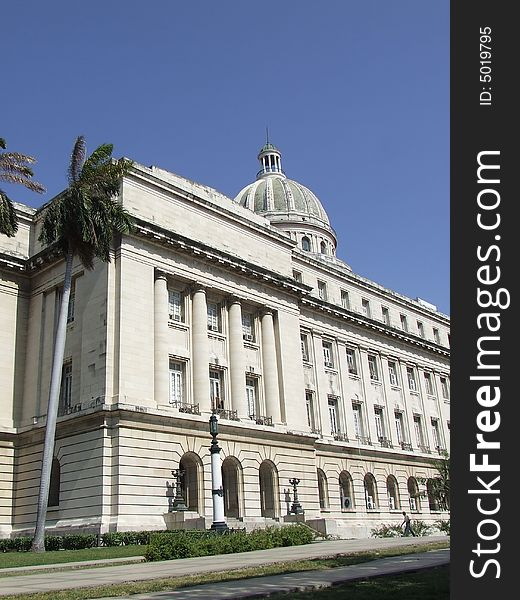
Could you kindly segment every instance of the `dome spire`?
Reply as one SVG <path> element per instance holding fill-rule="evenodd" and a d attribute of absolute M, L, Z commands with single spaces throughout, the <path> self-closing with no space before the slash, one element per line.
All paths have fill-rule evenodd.
<path fill-rule="evenodd" d="M 285 174 L 282 169 L 281 162 L 281 153 L 274 145 L 269 142 L 269 133 L 267 125 L 266 127 L 266 143 L 261 149 L 258 155 L 258 159 L 260 162 L 262 168 L 257 174 L 257 179 L 272 175 L 277 175 L 285 178 Z"/>

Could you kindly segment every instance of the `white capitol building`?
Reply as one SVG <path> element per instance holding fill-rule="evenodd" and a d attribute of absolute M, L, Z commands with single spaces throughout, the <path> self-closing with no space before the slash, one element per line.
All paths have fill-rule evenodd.
<path fill-rule="evenodd" d="M 117 242 L 110 264 L 99 263 L 89 272 L 78 262 L 74 266 L 47 527 L 49 533 L 122 531 L 210 526 L 213 521 L 208 419 L 214 410 L 218 415 L 226 521 L 230 526 L 252 528 L 301 518 L 320 531 L 347 538 L 369 536 L 371 528 L 382 523 L 401 523 L 403 510 L 427 522 L 448 518 L 429 493 L 428 479 L 438 474 L 432 462 L 450 446 L 449 318 L 421 299 L 410 299 L 355 274 L 349 265 L 336 258 L 337 239 L 321 201 L 306 187 L 285 177 L 277 148 L 268 143 L 259 152 L 260 170 L 254 183 L 245 186 L 233 200 L 212 189 L 156 167 L 135 166 L 122 183 L 121 202 L 135 218 L 136 230 Z M 0 537 L 30 533 L 34 529 L 57 307 L 64 275 L 64 261 L 37 242 L 42 218 L 41 210 L 15 204 L 21 225 L 15 238 L 0 237 Z M 181 489 L 188 511 L 173 511 L 175 486 L 172 470 L 184 470 Z M 300 480 L 297 490 L 304 516 L 289 516 L 293 477 Z"/>

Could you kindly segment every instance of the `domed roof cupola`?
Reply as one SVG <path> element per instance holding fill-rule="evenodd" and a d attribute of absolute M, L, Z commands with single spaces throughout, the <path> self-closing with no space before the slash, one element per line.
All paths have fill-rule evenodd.
<path fill-rule="evenodd" d="M 268 139 L 259 152 L 258 157 L 261 167 L 256 176 L 256 181 L 243 188 L 235 198 L 239 204 L 267 218 L 273 226 L 287 233 L 297 242 L 299 247 L 306 252 L 328 256 L 335 256 L 337 241 L 335 233 L 330 224 L 329 219 L 320 201 L 314 193 L 302 184 L 287 178 L 282 168 L 281 153 Z"/>

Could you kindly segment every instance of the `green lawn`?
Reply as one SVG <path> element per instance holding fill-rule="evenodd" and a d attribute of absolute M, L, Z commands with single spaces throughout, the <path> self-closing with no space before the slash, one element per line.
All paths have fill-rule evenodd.
<path fill-rule="evenodd" d="M 37 566 L 41 565 L 58 564 L 80 561 L 85 561 L 139 556 L 143 556 L 147 546 L 141 545 L 126 546 L 103 547 L 80 550 L 71 550 L 47 551 L 43 553 L 23 552 L 10 552 L 0 553 L 0 577 L 2 574 L 1 569 L 16 567 Z"/>
<path fill-rule="evenodd" d="M 404 574 L 399 576 L 387 576 L 368 579 L 315 591 L 276 594 L 269 596 L 269 600 L 343 600 L 347 598 L 358 600 L 449 600 L 449 566 L 445 566 L 413 573 Z"/>

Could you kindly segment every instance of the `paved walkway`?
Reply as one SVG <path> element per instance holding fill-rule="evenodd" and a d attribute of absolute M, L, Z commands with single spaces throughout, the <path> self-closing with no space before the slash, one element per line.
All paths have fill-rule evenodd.
<path fill-rule="evenodd" d="M 204 573 L 229 571 L 237 569 L 294 560 L 333 556 L 341 554 L 424 544 L 435 541 L 450 541 L 448 536 L 431 536 L 422 538 L 399 538 L 321 541 L 308 545 L 215 556 L 83 569 L 72 569 L 61 572 L 43 572 L 21 576 L 11 576 L 0 579 L 0 596 L 123 583 Z M 372 576 L 426 568 L 449 562 L 449 549 L 377 560 L 363 564 L 329 570 L 255 578 L 224 583 L 203 585 L 183 590 L 129 596 L 133 600 L 154 599 L 158 600 L 177 599 L 217 600 L 221 598 L 244 598 L 261 597 L 274 591 L 285 591 L 330 585 L 340 582 Z"/>

